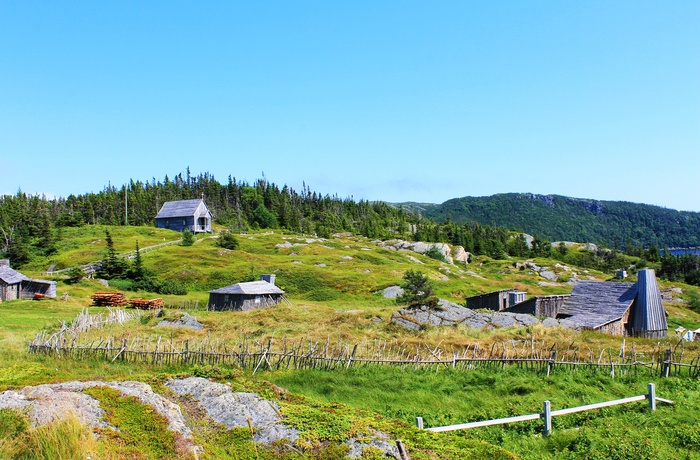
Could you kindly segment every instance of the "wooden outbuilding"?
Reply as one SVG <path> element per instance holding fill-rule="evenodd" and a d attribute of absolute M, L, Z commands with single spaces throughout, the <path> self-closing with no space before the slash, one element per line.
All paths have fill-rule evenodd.
<path fill-rule="evenodd" d="M 535 296 L 520 302 L 502 311 L 505 312 L 530 314 L 535 316 L 548 317 L 555 317 L 566 299 L 570 298 L 570 295 L 549 295 L 545 296 Z"/>
<path fill-rule="evenodd" d="M 209 292 L 209 297 L 208 310 L 212 310 L 223 311 L 227 310 L 238 311 L 246 311 L 271 306 L 279 303 L 283 300 L 284 291 L 275 285 L 275 275 L 261 275 L 260 281 L 238 283 L 218 289 Z"/>
<path fill-rule="evenodd" d="M 466 307 L 473 310 L 486 309 L 496 311 L 502 311 L 517 303 L 525 300 L 526 293 L 518 292 L 514 289 L 506 289 L 478 295 L 470 297 L 466 299 Z"/>
<path fill-rule="evenodd" d="M 637 272 L 638 283 L 580 281 L 576 283 L 569 298 L 565 301 L 555 318 L 565 319 L 582 328 L 595 330 L 613 335 L 621 336 L 625 335 L 648 338 L 662 338 L 667 336 L 668 330 L 666 315 L 654 270 L 644 269 Z"/>
<path fill-rule="evenodd" d="M 210 212 L 203 199 L 172 201 L 164 203 L 155 218 L 155 224 L 157 228 L 164 228 L 179 231 L 189 230 L 194 233 L 212 233 L 212 213 Z"/>
<path fill-rule="evenodd" d="M 6 301 L 22 299 L 46 298 L 56 298 L 56 282 L 28 278 L 28 277 L 17 271 L 10 268 L 9 260 L 0 260 L 0 301 Z"/>

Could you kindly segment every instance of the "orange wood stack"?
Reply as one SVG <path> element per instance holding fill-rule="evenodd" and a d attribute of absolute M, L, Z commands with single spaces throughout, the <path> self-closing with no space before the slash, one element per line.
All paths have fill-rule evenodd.
<path fill-rule="evenodd" d="M 155 309 L 159 309 L 164 307 L 164 302 L 162 298 L 158 298 L 150 300 L 139 298 L 134 298 L 129 301 L 131 306 L 131 307 L 139 309 L 149 309 L 147 310 Z"/>
<path fill-rule="evenodd" d="M 121 306 L 127 304 L 127 300 L 124 294 L 120 292 L 98 292 L 92 295 L 93 305 L 98 306 Z"/>

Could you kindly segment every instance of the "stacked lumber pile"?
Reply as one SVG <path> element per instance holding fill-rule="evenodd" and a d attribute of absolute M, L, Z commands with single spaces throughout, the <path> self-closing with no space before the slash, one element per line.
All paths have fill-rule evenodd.
<path fill-rule="evenodd" d="M 127 304 L 127 300 L 124 294 L 120 292 L 98 292 L 92 295 L 93 305 L 98 306 L 106 306 L 110 307 L 115 306 L 121 306 Z"/>
<path fill-rule="evenodd" d="M 159 309 L 164 307 L 164 302 L 162 298 L 158 298 L 150 300 L 139 298 L 132 298 L 130 302 L 131 307 L 139 309 L 149 309 L 147 310 L 155 309 Z"/>

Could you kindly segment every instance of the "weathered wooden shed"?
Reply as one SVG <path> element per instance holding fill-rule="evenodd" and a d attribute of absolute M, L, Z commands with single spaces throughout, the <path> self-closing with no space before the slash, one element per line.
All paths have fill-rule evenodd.
<path fill-rule="evenodd" d="M 246 311 L 271 306 L 277 304 L 283 299 L 284 291 L 275 285 L 275 275 L 261 275 L 260 281 L 238 283 L 218 289 L 210 291 L 208 310 L 225 311 L 223 310 Z"/>
<path fill-rule="evenodd" d="M 21 299 L 30 299 L 34 298 L 36 294 L 46 297 L 52 298 L 56 297 L 56 282 L 43 280 L 31 279 L 21 273 L 16 271 L 11 268 L 8 260 L 0 260 L 0 300 L 7 301 Z"/>
<path fill-rule="evenodd" d="M 570 297 L 569 295 L 549 295 L 547 296 L 536 296 L 513 305 L 504 310 L 505 312 L 530 314 L 536 316 L 555 317 L 566 299 Z"/>
<path fill-rule="evenodd" d="M 495 311 L 501 311 L 511 306 L 511 300 L 513 300 L 511 294 L 516 293 L 516 289 L 509 289 L 505 290 L 501 290 L 470 297 L 466 299 L 466 307 L 473 310 L 483 309 L 487 309 Z"/>
<path fill-rule="evenodd" d="M 638 283 L 580 281 L 575 284 L 570 297 L 566 299 L 556 315 L 557 319 L 565 319 L 582 328 L 595 330 L 613 335 L 627 335 L 652 338 L 667 337 L 666 315 L 656 280 L 655 273 L 651 268 L 637 271 Z"/>
<path fill-rule="evenodd" d="M 155 224 L 157 228 L 165 228 L 178 231 L 184 231 L 188 229 L 194 233 L 212 232 L 212 213 L 210 212 L 203 199 L 172 201 L 164 203 L 155 218 Z"/>

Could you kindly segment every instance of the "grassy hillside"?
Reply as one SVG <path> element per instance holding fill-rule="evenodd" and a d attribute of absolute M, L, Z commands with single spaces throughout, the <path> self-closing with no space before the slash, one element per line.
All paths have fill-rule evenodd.
<path fill-rule="evenodd" d="M 233 384 L 237 388 L 280 399 L 278 385 L 291 391 L 280 400 L 290 420 L 309 428 L 299 453 L 275 451 L 251 444 L 249 433 L 207 427 L 200 415 L 188 412 L 186 401 L 180 402 L 195 426 L 205 451 L 200 458 L 343 458 L 337 440 L 352 436 L 358 425 L 384 431 L 404 440 L 412 458 L 581 458 L 698 458 L 700 432 L 692 421 L 700 407 L 698 382 L 685 378 L 662 379 L 643 372 L 611 379 L 605 372 L 557 372 L 548 377 L 540 373 L 516 369 L 452 370 L 435 366 L 416 370 L 385 367 L 353 368 L 338 372 L 309 370 L 251 373 L 222 367 L 137 364 L 106 360 L 70 360 L 26 353 L 26 345 L 40 329 L 57 330 L 60 321 L 69 321 L 91 303 L 90 294 L 109 289 L 90 279 L 71 285 L 59 278 L 58 296 L 68 293 L 67 300 L 15 301 L 0 304 L 0 391 L 35 384 L 76 380 L 138 380 L 151 383 L 158 392 L 164 380 L 175 375 L 202 375 Z M 401 283 L 405 270 L 418 269 L 429 276 L 439 297 L 460 303 L 469 295 L 513 287 L 533 295 L 567 293 L 571 284 L 547 281 L 531 270 L 516 269 L 517 259 L 495 260 L 481 256 L 468 265 L 449 265 L 418 254 L 384 250 L 379 242 L 347 234 L 321 240 L 290 233 L 261 231 L 237 235 L 241 247 L 232 251 L 217 247 L 214 239 L 199 239 L 191 248 L 175 245 L 142 254 L 144 266 L 160 279 L 176 279 L 188 288 L 187 296 L 164 296 L 167 306 L 206 304 L 209 290 L 267 273 L 277 274 L 277 284 L 286 291 L 290 303 L 252 312 L 191 312 L 206 328 L 201 331 L 156 327 L 160 319 L 149 313 L 125 325 L 113 325 L 91 333 L 94 340 L 108 337 L 149 340 L 241 340 L 341 340 L 351 343 L 376 340 L 394 341 L 421 346 L 484 346 L 532 337 L 540 341 L 594 349 L 620 349 L 621 339 L 590 332 L 581 333 L 541 327 L 477 330 L 461 327 L 429 328 L 411 333 L 388 322 L 397 305 L 380 294 L 385 287 Z M 648 414 L 643 403 L 556 418 L 553 437 L 543 439 L 540 424 L 533 422 L 447 434 L 430 434 L 411 427 L 418 414 L 431 426 L 537 412 L 548 398 L 556 409 L 642 394 L 648 382 L 657 382 L 659 396 L 678 402 Z M 105 254 L 104 231 L 109 228 L 117 251 L 132 251 L 137 239 L 141 248 L 179 238 L 177 233 L 146 227 L 86 227 L 64 230 L 55 259 L 62 267 L 98 260 Z M 125 434 L 120 438 L 94 438 L 70 424 L 50 427 L 56 437 L 73 440 L 96 458 L 177 458 L 167 441 L 156 455 L 131 419 L 142 412 L 136 406 L 116 424 Z M 559 279 L 608 279 L 605 274 L 539 258 L 534 261 L 564 275 Z M 700 328 L 700 315 L 680 302 L 666 304 L 672 329 L 681 324 L 689 328 Z M 14 438 L 0 429 L 0 458 L 21 439 L 27 446 L 42 434 L 26 431 Z M 658 341 L 626 338 L 625 347 L 643 351 L 678 343 L 673 339 Z M 147 292 L 126 292 L 127 297 L 153 298 L 160 295 Z M 696 356 L 700 350 L 695 344 L 685 344 L 687 356 Z M 24 271 L 28 276 L 41 277 L 42 265 Z M 164 310 L 165 318 L 179 317 L 177 307 Z M 693 287 L 678 285 L 685 292 L 675 297 L 682 300 Z M 105 405 L 115 396 L 101 392 Z M 0 412 L 0 422 L 12 416 Z M 124 444 L 128 433 L 134 444 Z"/>
<path fill-rule="evenodd" d="M 592 242 L 598 244 L 625 246 L 630 242 L 636 246 L 647 247 L 652 244 L 658 247 L 688 247 L 700 245 L 700 213 L 680 211 L 655 206 L 625 202 L 591 200 L 552 195 L 545 196 L 519 193 L 511 193 L 482 197 L 466 197 L 452 199 L 438 205 L 406 203 L 407 207 L 437 221 L 444 221 L 449 217 L 453 221 L 459 223 L 475 221 L 483 225 L 496 225 L 512 228 L 555 241 Z"/>

